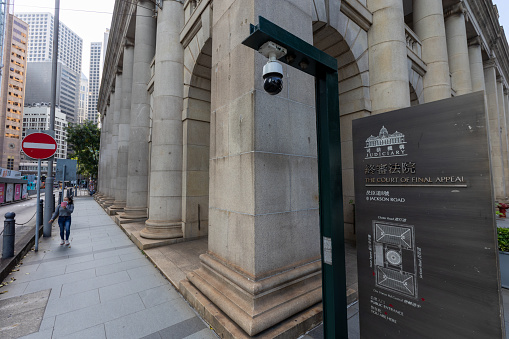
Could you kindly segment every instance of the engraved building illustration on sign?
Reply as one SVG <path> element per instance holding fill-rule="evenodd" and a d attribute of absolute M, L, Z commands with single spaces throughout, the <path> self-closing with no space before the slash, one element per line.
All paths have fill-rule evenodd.
<path fill-rule="evenodd" d="M 373 221 L 374 242 L 375 282 L 378 287 L 412 297 L 417 297 L 417 281 L 416 277 L 417 273 L 414 228 L 410 225 L 401 225 L 377 221 Z"/>
<path fill-rule="evenodd" d="M 391 157 L 398 156 L 406 156 L 405 143 L 405 135 L 402 133 L 397 131 L 392 134 L 389 134 L 387 129 L 383 125 L 377 137 L 372 135 L 366 139 L 366 159 L 377 158 Z"/>

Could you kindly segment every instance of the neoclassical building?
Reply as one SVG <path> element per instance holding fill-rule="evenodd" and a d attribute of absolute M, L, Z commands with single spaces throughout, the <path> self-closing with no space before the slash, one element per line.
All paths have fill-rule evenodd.
<path fill-rule="evenodd" d="M 218 312 L 211 317 L 226 317 L 250 336 L 280 324 L 288 324 L 296 318 L 301 330 L 320 314 L 321 288 L 314 78 L 284 64 L 284 88 L 280 94 L 272 96 L 263 91 L 262 68 L 268 59 L 240 43 L 250 34 L 249 25 L 258 23 L 258 16 L 264 17 L 337 59 L 338 64 L 342 151 L 342 172 L 344 199 L 345 238 L 355 241 L 353 207 L 349 202 L 354 199 L 352 140 L 352 120 L 363 117 L 479 91 L 485 92 L 495 199 L 505 201 L 509 193 L 509 100 L 509 49 L 496 6 L 489 0 L 158 0 L 117 1 L 115 5 L 98 104 L 102 125 L 98 200 L 120 225 L 141 224 L 136 243 L 167 244 L 208 237 L 208 252 L 200 257 L 201 267 L 188 275 L 178 288 L 194 306 L 196 299 L 206 298 Z M 208 311 L 198 307 L 200 313 Z"/>

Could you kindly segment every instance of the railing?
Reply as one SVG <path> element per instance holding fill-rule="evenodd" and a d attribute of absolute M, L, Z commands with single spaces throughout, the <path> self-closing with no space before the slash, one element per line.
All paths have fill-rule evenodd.
<path fill-rule="evenodd" d="M 407 48 L 414 52 L 419 58 L 422 58 L 422 44 L 416 34 L 406 25 L 405 26 L 405 32 Z"/>

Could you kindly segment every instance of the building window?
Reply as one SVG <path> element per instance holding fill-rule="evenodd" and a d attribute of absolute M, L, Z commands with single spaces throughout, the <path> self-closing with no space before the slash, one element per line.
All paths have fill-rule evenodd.
<path fill-rule="evenodd" d="M 10 156 L 7 160 L 7 169 L 9 170 L 13 170 L 14 168 L 14 159 L 11 157 Z"/>

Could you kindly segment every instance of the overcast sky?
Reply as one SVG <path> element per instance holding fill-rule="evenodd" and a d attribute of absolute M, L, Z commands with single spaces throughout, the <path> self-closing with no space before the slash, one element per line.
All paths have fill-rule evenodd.
<path fill-rule="evenodd" d="M 60 20 L 73 31 L 83 38 L 83 59 L 82 70 L 88 78 L 89 66 L 90 43 L 99 41 L 102 42 L 105 29 L 110 27 L 115 0 L 86 0 L 82 1 L 72 0 L 60 0 Z M 55 0 L 15 0 L 14 8 L 15 12 L 49 12 L 54 13 Z M 509 33 L 509 0 L 493 0 L 493 3 L 497 5 L 500 16 L 500 24 L 505 27 L 506 37 Z"/>

